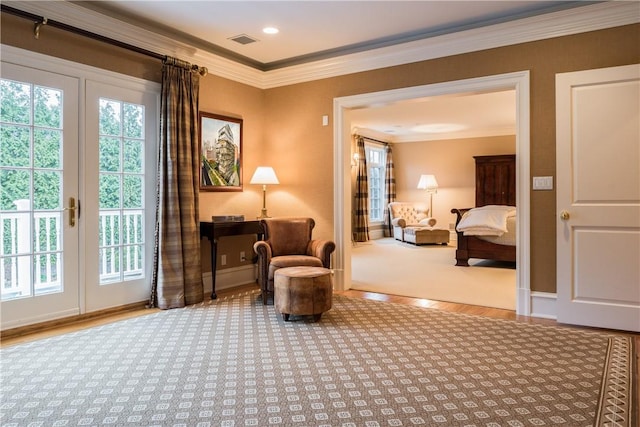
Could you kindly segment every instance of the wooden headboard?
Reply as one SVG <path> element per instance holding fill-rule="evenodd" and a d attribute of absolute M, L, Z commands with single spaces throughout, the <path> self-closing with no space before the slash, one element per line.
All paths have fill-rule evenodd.
<path fill-rule="evenodd" d="M 476 163 L 476 207 L 495 204 L 496 205 L 505 205 L 516 206 L 516 171 L 515 154 L 508 154 L 506 155 L 478 156 L 474 156 Z"/>

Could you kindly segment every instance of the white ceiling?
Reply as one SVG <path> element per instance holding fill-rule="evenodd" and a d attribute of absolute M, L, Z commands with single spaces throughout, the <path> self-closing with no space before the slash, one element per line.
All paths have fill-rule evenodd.
<path fill-rule="evenodd" d="M 449 55 L 636 22 L 640 14 L 627 2 L 555 1 L 536 0 L 520 1 L 421 1 L 181 1 L 159 0 L 133 1 L 110 0 L 94 1 L 3 1 L 4 5 L 54 20 L 162 54 L 174 56 L 208 67 L 215 74 L 259 87 L 267 88 Z M 353 112 L 353 126 L 369 130 L 373 137 L 398 142 L 515 134 L 515 92 L 508 91 L 490 94 L 460 94 L 361 109 Z M 460 124 L 464 129 L 451 133 L 417 133 L 410 130 L 417 124 Z M 229 39 L 244 34 L 259 41 L 243 46 Z M 267 35 L 260 32 L 264 26 L 277 26 L 280 34 Z M 46 27 L 40 32 L 46 38 Z"/>
<path fill-rule="evenodd" d="M 295 1 L 115 1 L 80 3 L 116 18 L 124 19 L 165 35 L 172 35 L 224 54 L 243 63 L 263 69 L 275 68 L 407 41 L 520 18 L 576 5 L 566 1 Z M 353 128 L 368 136 L 395 142 L 406 142 L 515 134 L 515 91 L 443 96 L 357 110 L 351 116 Z M 230 39 L 243 34 L 258 41 L 243 45 Z M 267 26 L 277 27 L 281 32 L 274 35 L 263 34 L 262 29 Z M 431 125 L 437 128 L 430 131 L 414 131 L 418 125 Z M 449 124 L 460 129 L 449 130 Z"/>
<path fill-rule="evenodd" d="M 78 1 L 77 4 L 145 27 L 168 36 L 180 38 L 214 52 L 229 51 L 234 59 L 265 69 L 289 65 L 296 63 L 394 44 L 522 18 L 586 4 L 590 2 L 532 0 L 522 1 L 344 1 L 152 1 L 105 0 L 97 2 Z M 246 35 L 259 41 L 246 45 L 239 44 L 229 39 L 239 35 Z M 262 34 L 262 28 L 273 25 L 281 31 L 275 35 Z"/>
<path fill-rule="evenodd" d="M 358 133 L 374 138 L 394 142 L 408 142 L 510 135 L 516 135 L 516 99 L 514 90 L 477 94 L 458 94 L 416 99 L 383 106 L 372 106 L 368 108 L 350 111 L 351 126 L 358 128 Z M 421 131 L 413 128 L 426 125 L 435 129 Z M 459 128 L 449 130 L 448 127 Z"/>

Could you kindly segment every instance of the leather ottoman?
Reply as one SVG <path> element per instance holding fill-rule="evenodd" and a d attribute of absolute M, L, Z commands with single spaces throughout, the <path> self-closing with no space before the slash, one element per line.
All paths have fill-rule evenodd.
<path fill-rule="evenodd" d="M 319 321 L 323 313 L 331 309 L 333 288 L 331 270 L 321 267 L 300 266 L 277 269 L 274 274 L 274 303 L 276 310 L 282 314 L 285 321 L 289 320 L 290 315 L 312 315 L 315 321 Z"/>
<path fill-rule="evenodd" d="M 439 244 L 448 245 L 450 238 L 449 230 L 426 227 L 406 227 L 404 230 L 404 241 L 410 243 L 417 245 L 430 244 Z"/>

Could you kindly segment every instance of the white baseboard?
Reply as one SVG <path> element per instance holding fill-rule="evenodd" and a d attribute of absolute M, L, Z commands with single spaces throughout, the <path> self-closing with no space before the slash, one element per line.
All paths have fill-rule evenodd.
<path fill-rule="evenodd" d="M 257 274 L 257 265 L 254 264 L 250 265 L 218 270 L 216 274 L 216 291 L 231 288 L 256 282 Z M 212 276 L 211 272 L 206 272 L 202 274 L 203 280 L 205 294 L 210 294 L 212 289 Z"/>
<path fill-rule="evenodd" d="M 373 229 L 375 230 L 370 230 L 369 235 L 370 240 L 375 240 L 384 238 L 384 229 Z"/>
<path fill-rule="evenodd" d="M 530 295 L 531 307 L 530 317 L 535 317 L 551 319 L 557 319 L 557 308 L 556 304 L 557 300 L 557 293 L 538 292 L 532 291 Z"/>

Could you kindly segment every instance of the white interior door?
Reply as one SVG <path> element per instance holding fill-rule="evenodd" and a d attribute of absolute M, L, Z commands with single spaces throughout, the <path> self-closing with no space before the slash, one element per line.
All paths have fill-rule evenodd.
<path fill-rule="evenodd" d="M 626 66 L 561 74 L 556 76 L 557 154 L 557 260 L 558 322 L 640 332 L 640 64 Z"/>
<path fill-rule="evenodd" d="M 70 209 L 70 200 L 77 204 L 78 194 L 78 79 L 68 76 L 3 62 L 0 83 L 0 251 L 1 327 L 5 329 L 78 314 L 80 310 L 78 278 L 78 210 Z"/>

